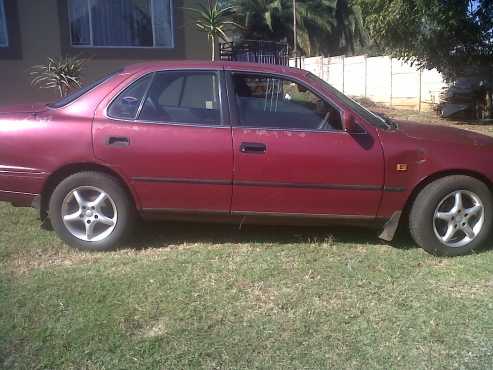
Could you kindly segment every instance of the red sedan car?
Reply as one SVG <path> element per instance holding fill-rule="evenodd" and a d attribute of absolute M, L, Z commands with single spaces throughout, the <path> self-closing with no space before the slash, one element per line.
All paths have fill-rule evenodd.
<path fill-rule="evenodd" d="M 176 219 L 220 220 L 239 223 L 270 222 L 356 223 L 381 227 L 383 239 L 391 240 L 399 224 L 406 220 L 416 242 L 427 251 L 439 255 L 463 254 L 484 245 L 492 229 L 493 139 L 478 134 L 450 128 L 394 121 L 369 111 L 307 71 L 276 66 L 223 62 L 180 62 L 141 63 L 118 71 L 53 104 L 4 107 L 0 114 L 0 200 L 19 206 L 33 206 L 39 209 L 42 220 L 48 221 L 65 242 L 80 249 L 105 250 L 115 247 L 130 230 L 136 216 L 148 217 L 165 216 Z"/>

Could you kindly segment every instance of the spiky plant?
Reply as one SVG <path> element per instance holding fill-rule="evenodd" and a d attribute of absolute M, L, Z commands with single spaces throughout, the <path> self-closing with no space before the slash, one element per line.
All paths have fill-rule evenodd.
<path fill-rule="evenodd" d="M 215 48 L 216 42 L 219 38 L 224 41 L 228 41 L 228 38 L 225 32 L 227 27 L 235 28 L 236 27 L 242 27 L 231 20 L 234 9 L 232 6 L 223 6 L 217 1 L 209 0 L 208 5 L 199 4 L 196 8 L 185 8 L 194 14 L 194 18 L 196 28 L 206 33 L 211 44 L 211 60 L 215 61 Z"/>
<path fill-rule="evenodd" d="M 80 79 L 81 73 L 85 60 L 78 57 L 50 58 L 48 60 L 47 64 L 33 66 L 30 75 L 32 77 L 31 84 L 38 87 L 48 89 L 56 89 L 59 95 L 63 97 L 69 93 L 72 89 L 80 87 Z"/>

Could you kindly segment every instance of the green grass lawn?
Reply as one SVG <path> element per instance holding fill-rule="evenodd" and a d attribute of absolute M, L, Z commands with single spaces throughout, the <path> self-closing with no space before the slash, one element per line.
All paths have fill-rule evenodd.
<path fill-rule="evenodd" d="M 300 369 L 493 369 L 493 250 L 457 258 L 436 258 L 418 249 L 405 235 L 393 246 L 381 244 L 374 231 L 344 228 L 247 227 L 240 231 L 234 226 L 159 223 L 140 225 L 126 247 L 111 253 L 81 253 L 64 246 L 53 233 L 40 230 L 34 209 L 17 209 L 0 202 L 0 369 Z M 493 134 L 493 127 L 469 125 L 464 128 Z M 412 112 L 387 112 L 390 116 L 415 119 Z"/>
<path fill-rule="evenodd" d="M 157 223 L 140 225 L 126 249 L 110 253 L 81 253 L 67 248 L 51 233 L 39 229 L 35 211 L 0 205 L 0 368 L 9 369 L 316 369 L 324 368 L 409 369 L 493 368 L 493 251 L 457 258 L 435 258 L 418 249 L 405 237 L 392 247 L 379 242 L 372 231 L 344 228 L 248 227 L 240 232 L 235 226 Z"/>

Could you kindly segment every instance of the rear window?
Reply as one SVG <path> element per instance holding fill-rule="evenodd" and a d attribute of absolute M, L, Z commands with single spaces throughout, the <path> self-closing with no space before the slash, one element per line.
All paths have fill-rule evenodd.
<path fill-rule="evenodd" d="M 121 73 L 124 69 L 119 69 L 121 70 L 116 71 L 105 76 L 74 91 L 70 94 L 55 102 L 48 105 L 49 107 L 54 108 L 61 108 L 71 103 L 76 100 L 80 97 L 107 81 L 117 74 Z"/>

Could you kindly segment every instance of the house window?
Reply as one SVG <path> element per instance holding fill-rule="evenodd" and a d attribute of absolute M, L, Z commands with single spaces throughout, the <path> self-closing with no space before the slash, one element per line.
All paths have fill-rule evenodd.
<path fill-rule="evenodd" d="M 149 48 L 174 48 L 173 0 L 69 0 L 68 5 L 71 40 L 72 47 L 113 47 L 130 48 L 134 47 Z"/>
<path fill-rule="evenodd" d="M 8 39 L 7 26 L 5 13 L 4 2 L 3 0 L 0 0 L 0 47 L 7 47 L 9 46 Z"/>

